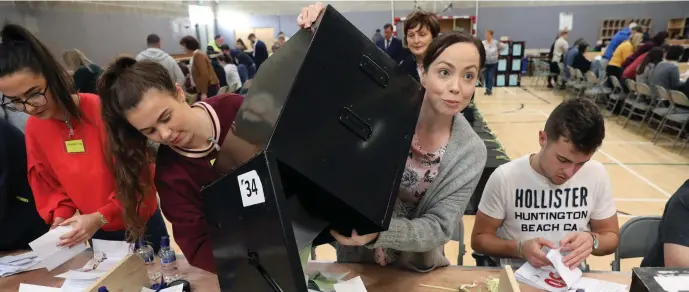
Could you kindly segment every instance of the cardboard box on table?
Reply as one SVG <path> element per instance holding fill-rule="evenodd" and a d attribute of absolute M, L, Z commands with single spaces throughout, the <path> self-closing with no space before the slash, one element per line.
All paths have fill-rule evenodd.
<path fill-rule="evenodd" d="M 421 87 L 388 56 L 332 7 L 328 6 L 317 22 L 315 32 L 301 30 L 263 64 L 255 77 L 251 88 L 235 119 L 234 130 L 228 133 L 214 165 L 224 176 L 202 190 L 202 195 L 221 291 L 307 291 L 298 252 L 312 243 L 316 244 L 334 241 L 329 232 L 332 228 L 347 236 L 354 229 L 363 234 L 386 230 L 389 225 L 423 97 Z"/>

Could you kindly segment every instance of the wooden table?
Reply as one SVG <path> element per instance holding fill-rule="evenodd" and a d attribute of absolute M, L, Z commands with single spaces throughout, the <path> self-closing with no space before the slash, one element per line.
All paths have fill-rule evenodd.
<path fill-rule="evenodd" d="M 388 267 L 386 268 L 374 265 L 348 264 L 341 264 L 326 262 L 310 262 L 307 269 L 311 271 L 319 270 L 334 273 L 350 272 L 346 280 L 360 275 L 369 292 L 396 292 L 400 291 L 421 292 L 443 291 L 438 289 L 423 287 L 418 284 L 432 285 L 449 288 L 456 288 L 462 284 L 469 284 L 473 281 L 492 276 L 499 277 L 500 269 L 480 267 L 463 267 L 455 266 L 438 269 L 430 273 L 415 273 Z M 63 279 L 53 277 L 72 268 L 76 269 L 82 267 L 92 255 L 90 251 L 84 253 L 64 264 L 52 272 L 42 269 L 23 273 L 0 279 L 0 292 L 17 292 L 20 283 L 31 284 L 54 287 L 61 287 Z M 179 272 L 192 284 L 192 290 L 198 292 L 219 292 L 217 277 L 213 274 L 190 266 L 184 257 L 178 257 Z M 631 281 L 631 273 L 595 272 L 584 274 L 588 277 L 629 285 Z M 521 291 L 538 291 L 537 289 L 524 284 L 520 284 Z M 485 286 L 480 285 L 470 291 L 486 291 Z"/>

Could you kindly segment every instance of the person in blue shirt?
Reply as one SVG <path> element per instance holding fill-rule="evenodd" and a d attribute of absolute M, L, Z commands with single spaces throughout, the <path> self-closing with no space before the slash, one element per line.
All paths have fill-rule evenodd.
<path fill-rule="evenodd" d="M 606 64 L 612 57 L 616 49 L 620 44 L 629 39 L 632 33 L 632 29 L 639 25 L 635 23 L 631 23 L 628 28 L 625 28 L 617 32 L 613 37 L 608 44 L 602 57 L 602 58 Z"/>
<path fill-rule="evenodd" d="M 576 40 L 572 46 L 569 49 L 565 55 L 564 60 L 565 69 L 573 66 L 575 58 L 579 53 L 579 45 L 583 43 L 584 44 L 586 44 L 585 40 L 581 38 L 577 40 Z M 570 75 L 568 70 L 565 70 L 565 75 L 568 80 L 570 76 Z"/>

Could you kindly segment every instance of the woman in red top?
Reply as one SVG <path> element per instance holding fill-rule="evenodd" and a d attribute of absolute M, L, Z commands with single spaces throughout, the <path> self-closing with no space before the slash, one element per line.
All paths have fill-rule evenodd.
<path fill-rule="evenodd" d="M 63 235 L 58 245 L 70 247 L 93 238 L 112 240 L 125 240 L 125 220 L 122 216 L 122 208 L 114 192 L 116 185 L 104 152 L 105 140 L 98 96 L 90 94 L 78 94 L 70 77 L 57 62 L 45 46 L 27 30 L 21 26 L 7 24 L 1 31 L 0 57 L 0 90 L 9 101 L 4 107 L 11 110 L 24 111 L 31 116 L 27 122 L 25 135 L 28 165 L 28 177 L 39 214 L 45 222 L 53 227 L 73 224 L 73 230 Z M 161 243 L 159 237 L 167 234 L 164 222 L 157 208 L 155 189 L 151 187 L 146 190 L 146 199 L 136 207 L 141 219 L 126 223 L 143 225 L 148 220 L 148 238 L 155 248 Z M 143 180 L 151 176 L 149 171 L 144 171 Z"/>
<path fill-rule="evenodd" d="M 133 205 L 141 201 L 141 189 L 153 187 L 149 184 L 139 184 L 137 180 L 141 168 L 139 161 L 145 160 L 147 140 L 160 143 L 156 159 L 155 185 L 158 191 L 163 212 L 173 227 L 174 239 L 191 265 L 212 272 L 216 271 L 210 239 L 207 229 L 201 197 L 201 188 L 219 178 L 212 166 L 222 142 L 230 129 L 243 100 L 242 96 L 232 94 L 216 96 L 190 106 L 187 102 L 182 87 L 174 82 L 166 69 L 155 62 L 145 61 L 138 62 L 130 58 L 120 58 L 106 70 L 98 87 L 98 92 L 103 102 L 103 115 L 111 145 L 110 150 L 118 169 L 115 173 L 119 191 L 127 204 Z M 138 216 L 129 208 L 125 207 L 125 217 Z M 141 232 L 136 226 L 129 226 L 132 233 Z"/>

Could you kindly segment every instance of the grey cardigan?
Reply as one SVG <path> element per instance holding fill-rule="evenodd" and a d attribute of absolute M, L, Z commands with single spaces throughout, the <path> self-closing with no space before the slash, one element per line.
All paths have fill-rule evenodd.
<path fill-rule="evenodd" d="M 451 135 L 444 155 L 441 160 L 438 175 L 430 185 L 424 197 L 420 200 L 416 213 L 411 220 L 399 216 L 401 203 L 396 204 L 388 230 L 380 233 L 378 239 L 371 244 L 360 247 L 343 246 L 336 244 L 338 262 L 375 263 L 374 256 L 374 249 L 379 247 L 399 251 L 393 263 L 398 266 L 420 272 L 427 272 L 439 267 L 449 266 L 449 261 L 444 255 L 444 245 L 449 242 L 457 224 L 461 224 L 461 218 L 483 171 L 486 162 L 487 154 L 485 144 L 474 131 L 462 114 L 457 114 L 454 118 Z"/>

